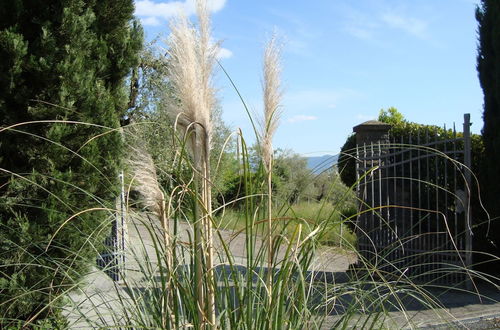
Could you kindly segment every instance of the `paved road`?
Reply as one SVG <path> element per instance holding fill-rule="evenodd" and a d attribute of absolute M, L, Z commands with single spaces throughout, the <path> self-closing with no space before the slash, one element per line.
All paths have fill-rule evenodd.
<path fill-rule="evenodd" d="M 443 308 L 435 310 L 430 310 L 409 300 L 406 306 L 407 313 L 402 313 L 396 310 L 389 313 L 387 318 L 379 325 L 391 329 L 409 328 L 462 329 L 493 329 L 500 324 L 496 321 L 500 315 L 500 289 L 490 286 L 480 285 L 479 290 L 485 297 L 480 301 L 477 295 L 464 292 L 446 292 L 435 290 L 431 293 L 439 298 Z M 127 320 L 119 319 L 120 309 L 130 301 L 129 291 L 120 283 L 114 282 L 99 270 L 95 269 L 86 278 L 81 290 L 70 294 L 66 314 L 73 329 L 89 329 L 89 319 L 94 327 L 101 326 L 111 326 L 115 324 L 125 324 Z M 152 274 L 157 261 L 154 244 L 150 234 L 161 235 L 159 229 L 153 232 L 141 223 L 146 217 L 134 217 L 128 228 L 129 236 L 129 241 L 127 254 L 126 273 L 128 283 L 140 283 L 151 279 L 144 278 L 144 271 L 140 271 L 140 265 L 144 264 L 144 260 L 149 260 Z M 354 253 L 344 252 L 334 248 L 323 248 L 318 251 L 313 260 L 311 270 L 318 279 L 330 282 L 337 281 L 344 282 L 349 280 L 345 273 L 350 265 L 356 262 Z M 215 251 L 221 251 L 222 247 L 221 240 L 227 243 L 234 257 L 235 263 L 240 265 L 237 269 L 242 272 L 246 272 L 245 243 L 245 238 L 243 234 L 237 234 L 226 230 L 220 232 L 220 237 L 215 240 Z M 188 243 L 192 230 L 188 224 L 180 224 L 179 229 L 179 241 Z M 331 314 L 326 320 L 324 328 L 329 329 L 340 316 Z M 223 265 L 225 260 L 221 252 L 217 271 L 222 272 L 227 270 L 227 266 Z M 278 251 L 279 256 L 283 255 L 285 251 Z M 361 319 L 367 316 L 359 315 Z M 153 223 L 158 223 L 153 219 Z"/>
<path fill-rule="evenodd" d="M 126 320 L 119 318 L 121 308 L 131 300 L 128 289 L 120 282 L 114 282 L 100 270 L 94 268 L 86 277 L 81 289 L 68 295 L 69 301 L 65 313 L 69 320 L 72 329 L 90 329 L 89 322 L 95 327 L 100 326 L 111 326 L 117 323 L 125 324 Z M 128 247 L 125 267 L 126 271 L 127 282 L 139 286 L 152 279 L 144 277 L 145 270 L 140 268 L 146 265 L 151 269 L 147 270 L 153 275 L 158 262 L 155 247 L 155 241 L 161 241 L 161 230 L 158 226 L 159 222 L 154 219 L 149 219 L 143 215 L 131 217 L 132 221 L 128 226 Z M 310 273 L 318 279 L 332 280 L 333 274 L 343 274 L 352 263 L 356 262 L 355 254 L 330 247 L 326 247 L 318 250 L 311 264 Z M 245 235 L 227 230 L 220 230 L 214 239 L 214 248 L 216 252 L 216 272 L 220 273 L 228 270 L 225 254 L 221 241 L 225 242 L 230 249 L 237 271 L 246 272 Z M 193 231 L 190 225 L 186 223 L 180 223 L 178 229 L 178 240 L 182 245 L 190 240 Z M 277 253 L 278 259 L 283 257 L 286 249 L 280 249 Z M 256 251 L 261 247 L 260 239 L 256 239 Z M 152 226 L 156 230 L 151 230 Z"/>

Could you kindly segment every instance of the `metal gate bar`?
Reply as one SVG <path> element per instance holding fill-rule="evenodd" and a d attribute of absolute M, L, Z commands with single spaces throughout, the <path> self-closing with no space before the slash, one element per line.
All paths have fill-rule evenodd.
<path fill-rule="evenodd" d="M 379 133 L 379 139 L 373 139 L 378 131 L 383 133 L 381 129 L 369 125 L 382 125 L 371 122 L 356 127 L 355 131 L 359 134 L 356 167 L 359 181 L 358 196 L 362 202 L 357 224 L 358 246 L 364 261 L 374 266 L 382 272 L 407 276 L 418 281 L 428 283 L 468 283 L 466 268 L 472 264 L 471 250 L 470 189 L 471 173 L 470 128 L 470 117 L 467 113 L 464 117 L 464 131 L 461 137 L 457 133 L 455 127 L 443 136 L 439 135 L 436 128 L 432 133 L 428 130 L 415 132 L 415 138 L 412 133 L 405 139 L 401 138 L 397 141 L 393 138 Z M 359 140 L 364 140 L 363 145 L 359 144 Z M 364 134 L 363 129 L 367 129 L 368 134 Z"/>

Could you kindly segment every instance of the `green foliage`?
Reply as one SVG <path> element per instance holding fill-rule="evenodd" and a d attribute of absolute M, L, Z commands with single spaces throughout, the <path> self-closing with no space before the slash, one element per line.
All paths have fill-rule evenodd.
<path fill-rule="evenodd" d="M 216 196 L 216 205 L 221 206 L 238 208 L 245 203 L 243 197 L 245 197 L 250 185 L 261 177 L 261 173 L 254 173 L 254 172 L 246 174 L 240 173 L 236 170 L 229 173 L 225 174 L 225 179 L 223 191 L 218 189 Z"/>
<path fill-rule="evenodd" d="M 142 42 L 142 30 L 133 21 L 133 4 L 131 0 L 109 1 L 73 1 L 34 2 L 10 1 L 3 5 L 0 21 L 0 127 L 7 129 L 1 131 L 0 192 L 2 200 L 0 211 L 0 265 L 4 265 L 0 271 L 0 318 L 41 319 L 56 312 L 50 298 L 78 280 L 78 272 L 95 259 L 95 246 L 102 240 L 110 213 L 102 210 L 82 213 L 65 223 L 73 215 L 90 208 L 113 208 L 117 190 L 117 175 L 120 164 L 122 140 L 117 128 L 127 106 L 124 79 L 135 62 Z M 56 120 L 65 122 L 31 123 L 12 128 L 7 127 L 23 122 Z M 14 297 L 23 297 L 11 304 L 5 303 Z M 74 273 L 64 273 L 70 265 Z"/>
<path fill-rule="evenodd" d="M 300 200 L 313 199 L 316 197 L 314 186 L 312 183 L 313 174 L 311 170 L 307 168 L 307 160 L 299 155 L 290 150 L 282 150 L 278 149 L 275 153 L 274 160 L 273 183 L 277 199 L 286 203 L 293 204 L 299 202 Z"/>
<path fill-rule="evenodd" d="M 173 91 L 168 79 L 168 74 L 167 63 L 164 55 L 160 54 L 154 42 L 146 44 L 141 52 L 138 65 L 133 69 L 133 73 L 130 78 L 130 92 L 129 108 L 126 114 L 132 122 L 149 121 L 147 120 L 155 121 L 164 120 L 167 118 L 154 118 L 155 114 L 166 114 L 173 101 Z"/>
<path fill-rule="evenodd" d="M 304 219 L 309 222 L 317 225 L 321 223 L 328 227 L 320 241 L 325 244 L 336 245 L 340 243 L 341 222 L 344 217 L 345 211 L 350 212 L 356 206 L 354 192 L 343 184 L 335 167 L 326 170 L 318 174 L 314 174 L 307 166 L 307 160 L 290 150 L 277 149 L 275 153 L 273 169 L 272 184 L 274 198 L 276 205 L 273 214 L 295 219 L 287 222 L 286 227 L 289 234 L 293 233 L 296 229 L 298 224 L 303 223 Z M 219 214 L 222 228 L 243 229 L 245 225 L 244 211 L 242 207 L 246 202 L 245 197 L 252 186 L 260 186 L 264 176 L 256 165 L 255 147 L 250 157 L 254 163 L 252 172 L 234 175 L 232 180 L 227 182 L 228 186 L 225 194 L 219 196 L 227 207 L 224 214 Z M 342 227 L 342 233 L 347 235 L 343 238 L 352 244 L 354 237 L 350 229 Z M 304 235 L 310 232 L 305 228 Z"/>
<path fill-rule="evenodd" d="M 308 168 L 307 159 L 295 153 L 291 150 L 277 149 L 274 154 L 272 182 L 272 187 L 275 200 L 278 204 L 291 205 L 305 201 L 316 202 L 327 200 L 334 204 L 339 202 L 346 203 L 351 203 L 353 199 L 352 192 L 338 179 L 339 175 L 336 167 L 329 168 L 318 174 L 314 174 L 312 170 Z M 242 173 L 236 173 L 237 167 L 233 166 L 226 182 L 227 187 L 224 194 L 218 198 L 223 198 L 226 202 L 230 202 L 240 197 L 245 190 L 245 183 Z M 253 181 L 259 181 L 262 177 L 260 163 L 257 148 L 251 148 L 249 158 L 252 171 L 249 175 L 251 176 Z"/>
<path fill-rule="evenodd" d="M 379 113 L 378 119 L 379 121 L 393 125 L 400 125 L 405 123 L 406 121 L 401 113 L 394 107 L 391 107 L 386 110 L 382 109 L 381 109 Z"/>
<path fill-rule="evenodd" d="M 352 230 L 345 221 L 346 216 L 352 215 L 344 212 L 345 211 L 349 212 L 349 208 L 343 208 L 343 203 L 333 204 L 326 201 L 319 202 L 314 201 L 312 202 L 302 202 L 275 209 L 277 227 L 284 228 L 281 234 L 285 234 L 290 238 L 295 232 L 300 224 L 303 226 L 301 235 L 303 239 L 315 229 L 321 227 L 322 229 L 317 241 L 320 245 L 340 247 L 341 246 L 351 250 L 356 244 L 356 237 Z M 245 217 L 245 209 L 229 208 L 218 216 L 217 222 L 219 228 L 223 229 L 239 231 L 244 230 L 246 226 Z M 264 229 L 264 222 L 260 222 L 257 231 Z"/>
<path fill-rule="evenodd" d="M 343 207 L 343 203 L 339 203 L 335 204 L 322 202 L 317 202 L 309 203 L 304 202 L 290 206 L 285 213 L 285 216 L 292 217 L 292 219 L 304 219 L 300 221 L 294 220 L 295 225 L 305 220 L 309 225 L 305 227 L 303 235 L 306 236 L 314 229 L 319 225 L 323 225 L 324 229 L 319 237 L 318 242 L 324 245 L 345 247 L 352 250 L 356 245 L 356 236 L 347 225 L 344 221 L 344 214 L 339 208 Z M 289 225 L 288 230 L 293 233 Z"/>
<path fill-rule="evenodd" d="M 483 90 L 484 98 L 484 108 L 483 115 L 484 125 L 482 131 L 485 152 L 484 163 L 481 179 L 482 187 L 485 191 L 487 207 L 493 217 L 500 217 L 500 205 L 498 202 L 498 196 L 500 196 L 500 177 L 498 169 L 498 165 L 500 162 L 500 133 L 499 129 L 500 121 L 500 2 L 493 0 L 482 0 L 476 11 L 476 18 L 478 22 L 478 31 L 479 37 L 477 61 L 477 69 L 480 83 Z M 496 220 L 490 229 L 492 235 L 490 239 L 494 240 L 497 247 L 493 252 L 500 256 L 500 226 Z"/>
<path fill-rule="evenodd" d="M 212 200 L 214 208 L 224 205 L 219 203 L 220 197 L 225 195 L 231 184 L 239 171 L 235 145 L 235 138 L 231 135 L 232 133 L 231 128 L 222 120 L 222 109 L 220 106 L 212 110 L 212 121 L 213 125 L 212 132 L 212 146 L 210 164 L 212 171 L 212 187 L 213 193 Z"/>
<path fill-rule="evenodd" d="M 338 161 L 338 166 L 341 180 L 346 186 L 351 187 L 356 183 L 356 147 L 357 147 L 355 134 L 349 135 L 341 149 Z"/>

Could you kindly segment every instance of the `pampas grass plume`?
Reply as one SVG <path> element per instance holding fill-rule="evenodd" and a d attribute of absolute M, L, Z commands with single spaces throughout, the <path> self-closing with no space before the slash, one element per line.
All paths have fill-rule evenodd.
<path fill-rule="evenodd" d="M 269 41 L 265 49 L 263 63 L 263 87 L 264 109 L 264 114 L 260 124 L 261 130 L 260 134 L 262 158 L 268 172 L 271 171 L 273 152 L 272 141 L 279 124 L 282 113 L 281 100 L 283 95 L 280 78 L 281 72 L 281 65 L 280 61 L 281 47 L 278 43 L 275 33 Z"/>

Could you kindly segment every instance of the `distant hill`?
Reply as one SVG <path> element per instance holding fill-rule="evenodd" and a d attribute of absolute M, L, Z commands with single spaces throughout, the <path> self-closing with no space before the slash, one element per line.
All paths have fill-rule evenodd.
<path fill-rule="evenodd" d="M 307 165 L 309 169 L 310 169 L 316 174 L 320 173 L 325 170 L 337 163 L 338 159 L 338 155 L 322 155 L 324 156 L 308 157 L 307 158 Z"/>

